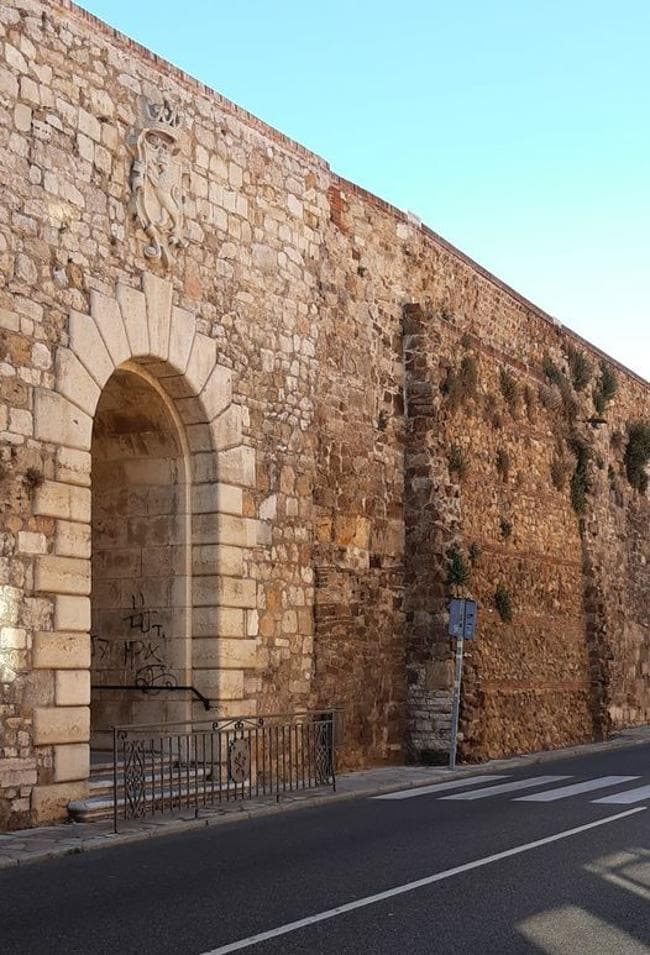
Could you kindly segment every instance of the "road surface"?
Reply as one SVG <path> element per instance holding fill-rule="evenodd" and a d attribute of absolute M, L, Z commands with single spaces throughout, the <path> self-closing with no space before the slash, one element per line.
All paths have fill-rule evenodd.
<path fill-rule="evenodd" d="M 0 949 L 1 955 L 127 953 L 142 955 L 222 955 L 233 950 L 258 955 L 396 953 L 504 955 L 639 955 L 650 952 L 650 743 L 577 758 L 561 758 L 501 774 L 489 773 L 387 796 L 336 803 L 6 870 L 0 873 Z"/>

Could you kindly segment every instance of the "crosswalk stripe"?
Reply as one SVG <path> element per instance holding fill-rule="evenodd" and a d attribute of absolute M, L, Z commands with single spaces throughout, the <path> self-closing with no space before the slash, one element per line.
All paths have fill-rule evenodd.
<path fill-rule="evenodd" d="M 650 785 L 645 785 L 601 798 L 592 801 L 593 803 L 602 804 L 628 804 L 641 801 L 650 798 Z"/>
<path fill-rule="evenodd" d="M 441 797 L 442 800 L 474 800 L 483 798 L 498 794 L 530 788 L 571 778 L 571 776 L 563 775 L 547 775 L 529 778 L 487 787 L 480 790 L 464 793 L 457 793 L 452 795 Z"/>
<path fill-rule="evenodd" d="M 483 782 L 507 778 L 507 774 L 494 775 L 484 774 L 486 775 L 471 776 L 446 782 L 438 783 L 411 789 L 388 793 L 372 797 L 371 798 L 375 800 L 400 800 L 412 798 L 423 795 L 479 784 Z"/>
<path fill-rule="evenodd" d="M 522 797 L 518 797 L 515 801 L 545 802 L 549 802 L 561 799 L 600 788 L 604 788 L 626 782 L 635 780 L 641 778 L 638 776 L 630 776 L 610 775 L 596 778 L 582 782 Z"/>

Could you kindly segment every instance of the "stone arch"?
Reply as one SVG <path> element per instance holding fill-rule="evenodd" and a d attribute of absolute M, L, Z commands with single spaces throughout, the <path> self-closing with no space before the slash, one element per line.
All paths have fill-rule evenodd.
<path fill-rule="evenodd" d="M 232 400 L 232 370 L 218 363 L 216 341 L 197 330 L 194 314 L 172 304 L 172 283 L 144 272 L 141 290 L 119 282 L 113 295 L 91 290 L 89 314 L 70 312 L 67 344 L 57 349 L 53 388 L 35 390 L 35 437 L 50 449 L 54 462 L 54 479 L 44 481 L 34 495 L 34 514 L 52 519 L 55 528 L 53 551 L 35 559 L 34 591 L 53 600 L 53 631 L 34 635 L 34 668 L 53 670 L 53 705 L 34 708 L 34 745 L 53 747 L 54 784 L 87 778 L 90 688 L 90 626 L 91 450 L 93 421 L 102 390 L 116 370 L 128 370 L 146 380 L 161 396 L 184 437 L 188 467 L 188 516 L 191 545 L 191 592 L 188 598 L 191 618 L 193 682 L 202 693 L 216 701 L 220 714 L 255 710 L 255 700 L 246 698 L 246 676 L 255 666 L 257 606 L 256 580 L 245 575 L 255 546 L 267 544 L 268 527 L 249 515 L 255 478 L 255 452 L 243 434 L 248 424 L 247 409 Z M 204 711 L 195 703 L 194 716 Z"/>

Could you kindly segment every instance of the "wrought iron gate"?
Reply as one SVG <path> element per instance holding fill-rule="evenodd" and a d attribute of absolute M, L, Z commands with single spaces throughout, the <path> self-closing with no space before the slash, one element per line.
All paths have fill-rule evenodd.
<path fill-rule="evenodd" d="M 113 815 L 115 832 L 120 821 L 178 812 L 218 806 L 225 802 L 273 795 L 278 801 L 283 794 L 327 786 L 335 790 L 335 749 L 341 730 L 342 713 L 337 710 L 317 713 L 275 714 L 196 722 L 118 726 L 114 728 L 113 761 Z"/>

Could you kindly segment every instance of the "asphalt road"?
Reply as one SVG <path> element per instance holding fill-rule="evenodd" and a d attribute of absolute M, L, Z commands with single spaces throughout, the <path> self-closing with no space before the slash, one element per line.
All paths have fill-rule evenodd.
<path fill-rule="evenodd" d="M 441 953 L 584 955 L 639 955 L 650 950 L 650 744 L 595 755 L 549 761 L 499 777 L 402 798 L 359 799 L 201 830 L 0 872 L 0 954 L 54 953 L 223 954 L 234 950 L 258 954 Z M 261 942 L 245 942 L 260 933 L 272 933 Z M 316 915 L 309 924 L 292 924 Z M 646 785 L 648 790 L 623 796 Z"/>

